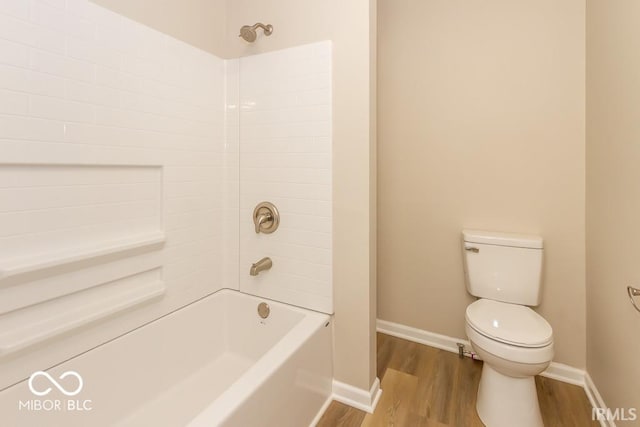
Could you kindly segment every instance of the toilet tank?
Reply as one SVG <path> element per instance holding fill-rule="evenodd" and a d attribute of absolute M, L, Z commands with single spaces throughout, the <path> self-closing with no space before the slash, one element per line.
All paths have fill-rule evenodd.
<path fill-rule="evenodd" d="M 528 235 L 472 230 L 463 230 L 462 234 L 465 277 L 468 292 L 477 297 L 530 306 L 536 306 L 540 304 L 541 298 L 541 280 L 543 253 L 543 241 L 541 237 Z"/>

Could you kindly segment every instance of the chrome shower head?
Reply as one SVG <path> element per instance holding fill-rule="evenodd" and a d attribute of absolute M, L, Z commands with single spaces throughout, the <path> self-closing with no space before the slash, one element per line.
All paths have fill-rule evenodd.
<path fill-rule="evenodd" d="M 241 37 L 246 41 L 250 43 L 254 42 L 257 37 L 257 31 L 256 33 L 257 28 L 262 28 L 266 36 L 272 35 L 273 30 L 273 26 L 269 24 L 270 25 L 265 25 L 261 23 L 257 23 L 252 26 L 246 25 L 241 27 L 239 37 Z"/>

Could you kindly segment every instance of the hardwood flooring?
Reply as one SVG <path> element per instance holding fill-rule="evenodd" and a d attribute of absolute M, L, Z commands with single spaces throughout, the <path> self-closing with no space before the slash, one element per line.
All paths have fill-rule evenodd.
<path fill-rule="evenodd" d="M 483 363 L 467 358 L 459 358 L 456 354 L 379 333 L 377 337 L 377 371 L 383 393 L 374 413 L 370 414 L 333 401 L 319 422 L 317 427 L 484 427 L 475 410 L 476 396 Z M 542 415 L 546 427 L 597 427 L 599 423 L 591 420 L 591 407 L 584 390 L 580 387 L 542 377 L 536 377 L 536 383 Z"/>

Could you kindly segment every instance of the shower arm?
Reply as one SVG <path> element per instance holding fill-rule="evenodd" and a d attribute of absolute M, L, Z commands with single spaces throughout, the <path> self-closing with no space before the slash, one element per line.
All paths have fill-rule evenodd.
<path fill-rule="evenodd" d="M 261 28 L 264 32 L 264 34 L 268 36 L 272 34 L 273 30 L 273 26 L 270 24 L 266 25 L 261 23 L 256 23 L 251 27 L 254 31 L 258 28 Z"/>

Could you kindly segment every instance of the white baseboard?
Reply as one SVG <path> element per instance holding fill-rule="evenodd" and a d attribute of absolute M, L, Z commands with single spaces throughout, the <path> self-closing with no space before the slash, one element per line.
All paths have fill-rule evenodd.
<path fill-rule="evenodd" d="M 579 386 L 585 388 L 585 379 L 586 371 L 564 364 L 556 362 L 551 362 L 550 366 L 542 373 L 540 375 L 545 377 Z"/>
<path fill-rule="evenodd" d="M 432 347 L 453 352 L 458 353 L 458 348 L 457 343 L 464 343 L 468 348 L 470 344 L 468 340 L 455 338 L 435 333 L 396 323 L 379 319 L 377 319 L 377 331 L 389 335 L 426 345 Z"/>
<path fill-rule="evenodd" d="M 333 400 L 333 394 L 330 394 L 310 424 L 309 427 L 316 427 L 316 426 L 332 402 Z"/>
<path fill-rule="evenodd" d="M 592 379 L 587 372 L 585 375 L 585 383 L 584 387 L 588 398 L 593 408 L 607 408 L 607 407 L 601 395 L 594 384 Z M 616 427 L 615 421 L 611 420 L 605 420 L 601 419 L 600 422 L 601 427 Z"/>
<path fill-rule="evenodd" d="M 468 340 L 464 339 L 451 337 L 395 323 L 379 319 L 377 321 L 377 330 L 383 333 L 415 342 L 440 349 L 453 352 L 458 354 L 458 348 L 457 343 L 462 343 L 468 348 L 470 344 Z M 585 371 L 560 363 L 552 362 L 547 370 L 540 375 L 579 386 L 585 387 Z"/>
<path fill-rule="evenodd" d="M 380 382 L 378 378 L 376 378 L 370 390 L 364 390 L 336 380 L 333 380 L 333 400 L 334 400 L 369 413 L 373 413 L 382 393 L 380 386 Z"/>

